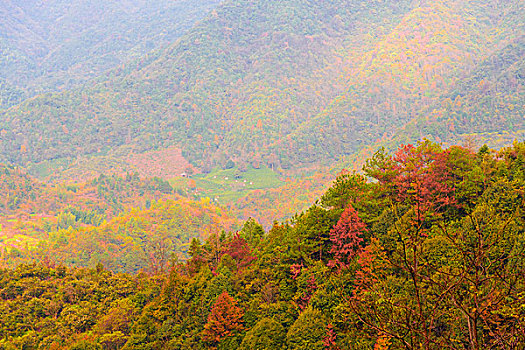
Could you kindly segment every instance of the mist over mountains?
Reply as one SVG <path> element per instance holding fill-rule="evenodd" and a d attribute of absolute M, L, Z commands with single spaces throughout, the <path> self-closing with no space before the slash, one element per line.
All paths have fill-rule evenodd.
<path fill-rule="evenodd" d="M 78 87 L 37 96 L 2 112 L 0 146 L 3 161 L 20 164 L 91 155 L 120 155 L 131 151 L 136 153 L 176 146 L 190 163 L 205 170 L 217 165 L 223 166 L 230 160 L 242 165 L 250 164 L 254 159 L 270 166 L 286 169 L 333 161 L 371 144 L 415 140 L 425 137 L 438 141 L 457 142 L 464 134 L 473 134 L 494 142 L 504 133 L 517 134 L 523 129 L 524 59 L 523 1 L 447 1 L 425 2 L 399 1 L 224 1 L 199 22 L 187 21 L 175 28 L 150 21 L 147 29 L 140 25 L 159 14 L 140 1 L 99 10 L 105 14 L 92 27 L 112 22 L 118 28 L 141 27 L 136 36 L 145 39 L 134 46 L 121 40 L 106 53 L 98 45 L 86 46 L 85 61 L 100 64 L 98 72 L 110 66 L 103 61 L 134 59 Z M 86 64 L 71 66 L 53 53 L 73 51 L 74 42 L 69 41 L 50 52 L 51 40 L 47 45 L 35 39 L 34 57 L 50 57 L 44 63 L 50 67 L 57 67 L 53 60 L 61 61 L 62 71 L 74 69 L 84 79 L 97 74 Z M 198 2 L 188 9 L 180 2 L 165 2 L 174 6 L 163 15 L 177 14 L 183 17 L 182 8 L 192 14 L 216 5 L 211 2 Z M 137 59 L 136 51 L 152 42 L 162 48 Z M 110 15 L 120 7 L 131 20 L 121 25 L 118 17 Z M 133 8 L 143 15 L 134 19 Z M 21 35 L 10 43 L 22 43 Z M 98 8 L 97 3 L 89 5 L 93 12 Z M 183 35 L 190 23 L 197 23 Z"/>
<path fill-rule="evenodd" d="M 0 107 L 8 107 L 36 94 L 43 92 L 62 90 L 73 87 L 102 74 L 109 69 L 144 55 L 148 52 L 173 42 L 205 16 L 209 10 L 218 4 L 219 0 L 187 1 L 189 0 L 171 1 L 162 0 L 153 2 L 140 0 L 112 1 L 86 0 L 65 1 L 59 0 L 27 0 L 17 1 L 8 0 L 0 2 L 0 51 Z"/>
<path fill-rule="evenodd" d="M 525 96 L 525 2 L 521 0 L 301 0 L 3 0 L 0 7 L 0 349 L 274 349 L 278 350 L 423 349 L 522 349 L 525 340 L 525 170 Z"/>

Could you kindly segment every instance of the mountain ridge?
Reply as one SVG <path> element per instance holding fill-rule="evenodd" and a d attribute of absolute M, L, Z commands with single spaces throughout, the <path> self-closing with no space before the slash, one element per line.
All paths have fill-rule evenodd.
<path fill-rule="evenodd" d="M 414 141 L 427 136 L 425 132 L 411 132 L 407 140 L 403 132 L 418 120 L 429 122 L 438 109 L 473 74 L 483 75 L 487 82 L 495 82 L 496 76 L 488 74 L 482 63 L 494 53 L 521 37 L 523 29 L 519 14 L 524 5 L 516 0 L 508 3 L 446 0 L 428 3 L 378 2 L 366 5 L 356 0 L 341 0 L 333 3 L 261 2 L 234 0 L 223 3 L 174 44 L 96 79 L 79 89 L 38 97 L 4 112 L 1 123 L 0 146 L 5 161 L 26 164 L 61 158 L 73 159 L 86 155 L 112 155 L 160 150 L 174 146 L 182 149 L 184 158 L 201 170 L 207 171 L 232 161 L 241 168 L 260 161 L 273 168 L 285 170 L 335 162 L 383 139 Z M 493 115 L 496 111 L 473 100 L 471 104 L 457 106 L 476 117 L 476 134 L 492 131 L 495 124 L 481 114 Z M 516 115 L 524 109 L 520 101 L 523 82 L 518 67 L 514 74 L 514 88 L 509 90 Z M 505 122 L 499 129 L 522 129 L 521 120 L 514 116 L 512 125 Z M 28 138 L 21 130 L 42 130 L 39 139 Z M 437 141 L 455 140 L 452 129 L 448 135 L 440 131 Z"/>

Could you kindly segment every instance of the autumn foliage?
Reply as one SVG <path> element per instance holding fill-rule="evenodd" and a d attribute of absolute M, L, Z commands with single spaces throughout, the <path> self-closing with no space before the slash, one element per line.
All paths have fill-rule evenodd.
<path fill-rule="evenodd" d="M 56 349 L 96 348 L 229 349 L 292 349 L 334 350 L 367 349 L 442 350 L 521 349 L 525 341 L 525 267 L 524 231 L 525 144 L 519 143 L 498 152 L 483 147 L 477 152 L 457 146 L 444 149 L 428 141 L 402 147 L 391 155 L 381 149 L 370 159 L 364 170 L 368 177 L 343 171 L 320 201 L 286 222 L 276 223 L 267 232 L 252 218 L 236 233 L 209 223 L 207 237 L 196 237 L 187 244 L 189 259 L 166 259 L 166 243 L 177 243 L 175 233 L 199 211 L 195 203 L 154 201 L 148 209 L 136 210 L 89 230 L 72 230 L 78 237 L 62 234 L 52 242 L 69 248 L 71 257 L 82 263 L 89 252 L 78 252 L 77 247 L 90 246 L 92 256 L 103 256 L 86 233 L 97 234 L 107 252 L 118 253 L 117 235 L 135 234 L 148 244 L 138 246 L 152 267 L 136 275 L 117 273 L 119 266 L 96 263 L 91 268 L 65 267 L 50 256 L 41 262 L 0 270 L 0 348 L 37 348 L 47 344 Z M 60 215 L 60 224 L 75 224 L 75 210 Z M 16 250 L 3 254 L 3 262 L 17 259 Z M 178 220 L 179 208 L 193 208 L 183 220 Z M 12 182 L 10 191 L 20 192 L 21 182 Z M 67 249 L 50 246 L 49 251 L 60 252 Z M 37 261 L 36 250 L 17 253 L 32 254 Z M 127 264 L 137 263 L 126 253 Z M 209 220 L 212 210 L 201 214 Z M 149 238 L 145 232 L 156 232 Z"/>
<path fill-rule="evenodd" d="M 243 329 L 242 320 L 244 313 L 237 305 L 236 300 L 231 297 L 225 290 L 219 296 L 214 304 L 208 317 L 207 322 L 204 326 L 203 335 L 204 340 L 212 344 L 218 344 L 221 340 L 230 336 L 235 332 Z"/>
<path fill-rule="evenodd" d="M 225 248 L 224 253 L 229 255 L 236 261 L 238 269 L 242 269 L 247 267 L 254 262 L 257 258 L 253 253 L 251 248 L 248 244 L 244 238 L 242 238 L 237 232 Z"/>
<path fill-rule="evenodd" d="M 360 251 L 363 240 L 362 234 L 366 231 L 366 225 L 362 222 L 354 208 L 350 204 L 343 212 L 337 224 L 332 229 L 330 232 L 330 240 L 332 243 L 332 247 L 330 253 L 333 254 L 333 260 L 330 260 L 329 265 L 341 268 L 348 267 L 354 256 Z"/>

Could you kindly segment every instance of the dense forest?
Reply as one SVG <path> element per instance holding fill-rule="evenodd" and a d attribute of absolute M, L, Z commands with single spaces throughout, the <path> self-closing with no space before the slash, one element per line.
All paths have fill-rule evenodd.
<path fill-rule="evenodd" d="M 142 0 L 112 1 L 90 0 L 22 0 L 18 1 L 6 0 L 0 3 L 0 90 L 0 108 L 7 108 L 39 93 L 54 92 L 77 86 L 89 80 L 104 74 L 107 70 L 141 57 L 150 51 L 174 42 L 218 4 L 219 0 L 182 0 L 176 1 L 158 0 L 153 3 Z"/>
<path fill-rule="evenodd" d="M 343 171 L 314 205 L 285 222 L 277 222 L 267 231 L 253 219 L 246 221 L 239 231 L 209 231 L 206 236 L 191 240 L 186 261 L 172 257 L 164 270 L 146 270 L 134 275 L 118 273 L 95 261 L 85 268 L 64 265 L 50 255 L 37 262 L 0 270 L 0 347 L 7 349 L 304 349 L 520 349 L 525 342 L 525 238 L 524 234 L 525 142 L 495 152 L 485 146 L 477 150 L 454 146 L 445 149 L 429 141 L 399 147 L 393 154 L 380 149 L 366 163 L 361 173 Z"/>
<path fill-rule="evenodd" d="M 144 179 L 135 174 L 123 176 L 100 176 L 85 183 L 54 184 L 39 182 L 20 169 L 6 166 L 0 169 L 0 189 L 3 195 L 0 205 L 0 266 L 13 266 L 40 260 L 51 255 L 56 263 L 79 266 L 92 266 L 98 262 L 116 272 L 164 271 L 172 258 L 186 259 L 191 238 L 205 238 L 210 231 L 232 230 L 239 226 L 232 213 L 205 199 L 192 198 L 179 189 L 174 189 L 168 182 L 158 178 Z"/>
<path fill-rule="evenodd" d="M 0 349 L 74 349 L 78 350 L 129 349 L 439 350 L 525 349 L 525 2 L 521 0 L 316 0 L 4 0 L 0 2 Z"/>
<path fill-rule="evenodd" d="M 206 173 L 217 166 L 224 169 L 232 161 L 241 169 L 259 163 L 284 171 L 323 164 L 328 165 L 371 145 L 394 148 L 401 143 L 412 143 L 424 137 L 437 142 L 460 143 L 464 135 L 473 135 L 498 148 L 522 133 L 525 105 L 523 1 L 466 1 L 446 0 L 427 2 L 401 1 L 262 1 L 230 0 L 215 5 L 211 2 L 201 5 L 212 10 L 175 41 L 118 66 L 78 87 L 36 96 L 0 113 L 0 161 L 22 165 L 68 160 L 74 168 L 88 156 L 108 160 L 107 168 L 111 168 L 111 159 L 132 163 L 126 156 L 178 147 L 187 162 Z M 3 86 L 16 95 L 16 88 L 8 81 Z"/>

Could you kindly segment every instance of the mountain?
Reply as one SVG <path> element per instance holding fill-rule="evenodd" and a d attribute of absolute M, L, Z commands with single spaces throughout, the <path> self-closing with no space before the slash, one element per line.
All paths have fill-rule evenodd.
<path fill-rule="evenodd" d="M 220 349 L 323 350 L 330 349 L 438 349 L 495 348 L 521 349 L 525 341 L 525 265 L 524 174 L 525 143 L 518 143 L 497 152 L 484 147 L 474 152 L 456 145 L 444 150 L 438 144 L 427 142 L 400 147 L 395 153 L 380 152 L 368 160 L 365 175 L 342 173 L 314 206 L 296 215 L 291 222 L 275 223 L 267 233 L 255 220 L 248 220 L 238 232 L 213 232 L 205 241 L 191 240 L 187 261 L 171 260 L 167 269 L 153 269 L 137 274 L 115 273 L 119 268 L 96 259 L 118 253 L 122 241 L 131 243 L 152 220 L 165 220 L 162 204 L 137 213 L 135 221 L 119 221 L 118 234 L 104 236 L 106 224 L 100 227 L 98 237 L 103 238 L 106 255 L 98 255 L 100 247 L 74 255 L 84 267 L 65 266 L 51 254 L 41 262 L 0 269 L 0 347 L 8 349 Z M 76 248 L 73 235 L 57 234 L 54 244 L 63 248 L 60 255 Z M 140 246 L 129 256 L 139 262 L 143 252 Z M 83 260 L 90 251 L 94 258 L 86 268 Z M 174 215 L 169 230 L 179 223 L 180 216 Z M 163 254 L 149 254 L 152 263 Z"/>
<path fill-rule="evenodd" d="M 385 24 L 383 20 L 399 21 L 402 14 L 408 10 L 407 2 L 391 3 L 378 2 L 366 5 L 357 1 L 341 1 L 328 3 L 288 1 L 273 2 L 227 1 L 211 13 L 209 17 L 169 48 L 146 57 L 135 64 L 113 71 L 108 79 L 102 78 L 79 90 L 38 97 L 6 112 L 3 117 L 2 127 L 7 133 L 2 139 L 2 154 L 12 161 L 40 161 L 57 157 L 74 157 L 79 154 L 103 153 L 120 146 L 132 144 L 138 151 L 175 144 L 180 146 L 190 162 L 197 165 L 225 163 L 229 158 L 244 161 L 259 154 L 266 163 L 275 158 L 269 151 L 298 125 L 321 109 L 324 101 L 333 95 L 334 88 L 323 70 L 338 59 L 338 50 L 355 28 L 363 22 L 366 31 Z M 39 128 L 42 139 L 30 139 L 19 134 L 19 128 Z M 19 154 L 20 147 L 26 142 L 27 155 Z M 376 16 L 379 8 L 386 18 Z M 337 71 L 328 70 L 331 76 L 338 75 Z M 249 145 L 245 143 L 246 138 L 254 139 Z M 295 123 L 290 115 L 296 115 Z M 65 135 L 63 125 L 68 131 Z"/>
<path fill-rule="evenodd" d="M 4 107 L 8 107 L 19 103 L 23 101 L 27 96 L 24 90 L 13 85 L 4 79 L 0 79 L 0 106 Z"/>
<path fill-rule="evenodd" d="M 176 1 L 162 0 L 158 1 L 130 0 L 109 1 L 95 0 L 75 0 L 71 1 L 55 0 L 29 0 L 17 1 L 8 0 L 0 2 L 0 49 L 2 53 L 0 57 L 0 78 L 23 92 L 25 97 L 29 97 L 39 92 L 62 90 L 79 84 L 91 78 L 98 76 L 107 70 L 140 57 L 148 52 L 173 42 L 205 16 L 207 12 L 218 4 L 220 0 Z M 14 92 L 4 91 L 2 82 L 0 86 L 0 107 L 8 107 L 15 104 L 20 100 Z"/>
<path fill-rule="evenodd" d="M 0 147 L 3 160 L 12 163 L 31 163 L 60 159 L 73 159 L 86 155 L 122 156 L 175 146 L 191 164 L 206 171 L 217 165 L 223 167 L 231 160 L 242 169 L 254 162 L 262 162 L 271 167 L 286 169 L 329 163 L 383 139 L 403 139 L 404 129 L 421 119 L 423 129 L 449 101 L 456 103 L 457 114 L 474 115 L 476 133 L 521 129 L 523 82 L 519 49 L 524 31 L 520 15 L 524 6 L 521 1 L 458 1 L 448 0 L 432 2 L 388 1 L 361 2 L 354 0 L 323 2 L 229 0 L 222 3 L 185 35 L 166 49 L 154 52 L 92 81 L 80 88 L 35 97 L 2 113 Z M 479 94 L 461 103 L 455 98 L 473 87 L 470 83 L 481 78 L 486 86 L 485 93 L 491 99 L 501 100 L 500 92 L 488 86 L 498 86 L 504 90 L 510 111 L 509 122 L 494 124 L 493 117 L 500 109 L 494 107 L 497 103 L 483 104 Z M 505 56 L 507 83 L 498 82 L 499 75 L 488 68 L 500 54 Z M 464 120 L 465 127 L 440 136 L 441 140 L 453 139 L 470 127 Z M 506 50 L 519 50 L 505 55 Z"/>
<path fill-rule="evenodd" d="M 487 143 L 500 147 L 509 143 L 509 138 L 523 136 L 523 121 L 525 114 L 525 35 L 512 41 L 486 58 L 467 78 L 461 81 L 451 93 L 445 95 L 441 103 L 433 105 L 407 125 L 403 133 L 407 135 L 419 134 L 435 140 L 446 140 L 450 143 L 458 142 L 461 135 L 475 135 Z M 501 142 L 504 137 L 506 142 Z"/>
<path fill-rule="evenodd" d="M 412 143 L 425 137 L 439 142 L 446 141 L 452 144 L 459 142 L 463 134 L 481 134 L 496 131 L 507 131 L 516 132 L 523 129 L 523 117 L 525 110 L 523 95 L 525 84 L 521 71 L 523 64 L 522 44 L 524 39 L 525 29 L 520 15 L 525 9 L 522 2 L 448 2 L 438 1 L 423 3 L 404 17 L 402 21 L 380 42 L 357 61 L 346 78 L 347 90 L 332 101 L 328 107 L 309 121 L 293 135 L 293 139 L 329 153 L 333 157 L 343 154 L 350 155 L 367 144 L 381 144 L 381 140 L 390 140 L 391 149 L 402 143 Z M 480 82 L 484 87 L 484 97 L 478 93 Z M 498 110 L 497 104 L 506 104 L 504 113 Z M 323 134 L 314 131 L 323 130 Z"/>

